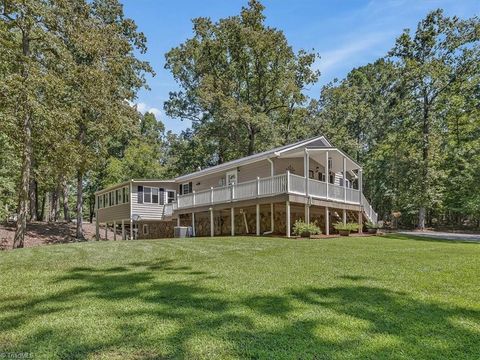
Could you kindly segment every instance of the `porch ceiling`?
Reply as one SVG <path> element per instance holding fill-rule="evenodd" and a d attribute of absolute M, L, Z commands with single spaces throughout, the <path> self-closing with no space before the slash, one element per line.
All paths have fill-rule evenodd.
<path fill-rule="evenodd" d="M 329 152 L 328 156 L 332 159 L 332 166 L 331 171 L 336 172 L 343 172 L 343 158 L 347 159 L 346 160 L 346 170 L 352 172 L 350 171 L 361 169 L 361 166 L 359 165 L 340 150 L 336 148 L 307 148 L 308 153 L 310 158 L 322 165 L 325 166 L 325 152 L 328 151 Z M 299 149 L 295 149 L 291 151 L 283 153 L 278 157 L 282 158 L 303 158 L 305 153 L 304 148 Z"/>

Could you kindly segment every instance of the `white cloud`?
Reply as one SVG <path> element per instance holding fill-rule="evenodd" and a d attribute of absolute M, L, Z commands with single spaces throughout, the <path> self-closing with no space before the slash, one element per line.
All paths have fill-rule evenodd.
<path fill-rule="evenodd" d="M 145 114 L 146 112 L 153 113 L 158 120 L 161 115 L 161 110 L 155 107 L 151 107 L 145 103 L 144 102 L 140 102 L 138 103 L 130 103 L 130 105 L 134 107 L 136 106 L 137 109 L 140 113 Z"/>
<path fill-rule="evenodd" d="M 388 34 L 384 32 L 378 33 L 375 32 L 361 36 L 354 40 L 346 43 L 339 47 L 333 50 L 324 52 L 321 53 L 321 59 L 317 62 L 316 66 L 323 74 L 333 69 L 338 66 L 343 66 L 345 62 L 349 62 L 357 55 L 371 49 L 388 38 Z"/>

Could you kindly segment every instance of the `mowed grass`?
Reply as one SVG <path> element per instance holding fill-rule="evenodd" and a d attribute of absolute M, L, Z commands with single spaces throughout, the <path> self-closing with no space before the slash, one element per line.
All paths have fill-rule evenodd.
<path fill-rule="evenodd" d="M 307 240 L 250 237 L 179 239 L 140 241 L 94 242 L 40 247 L 0 253 L 0 358 L 11 353 L 25 353 L 36 359 L 372 359 L 480 359 L 480 244 L 427 241 L 398 236 Z"/>

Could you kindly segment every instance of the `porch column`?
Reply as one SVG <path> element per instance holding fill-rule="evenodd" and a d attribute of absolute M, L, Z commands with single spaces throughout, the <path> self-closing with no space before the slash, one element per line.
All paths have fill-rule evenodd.
<path fill-rule="evenodd" d="M 108 222 L 106 222 L 105 225 L 105 240 L 108 240 Z"/>
<path fill-rule="evenodd" d="M 134 220 L 130 219 L 130 240 L 133 240 L 133 221 Z"/>
<path fill-rule="evenodd" d="M 347 222 L 347 214 L 346 209 L 343 209 L 343 224 L 345 225 Z"/>
<path fill-rule="evenodd" d="M 270 218 L 271 222 L 271 231 L 273 234 L 274 228 L 274 205 L 272 202 L 270 206 L 271 208 L 271 220 Z"/>
<path fill-rule="evenodd" d="M 358 233 L 361 234 L 363 233 L 363 216 L 362 211 L 359 211 L 358 214 L 358 222 L 359 228 Z"/>
<path fill-rule="evenodd" d="M 348 201 L 347 200 L 347 195 L 346 178 L 346 158 L 347 157 L 343 156 L 343 178 L 344 196 L 344 202 Z"/>
<path fill-rule="evenodd" d="M 290 237 L 290 203 L 287 199 L 286 204 L 286 236 L 289 237 Z"/>
<path fill-rule="evenodd" d="M 308 224 L 310 223 L 310 206 L 307 204 L 305 204 L 305 223 Z"/>
<path fill-rule="evenodd" d="M 325 235 L 329 235 L 330 234 L 329 231 L 329 208 L 327 207 L 325 207 Z"/>
<path fill-rule="evenodd" d="M 96 232 L 96 236 L 95 234 L 96 241 L 99 241 L 100 236 L 99 231 L 99 224 L 98 211 L 97 209 L 95 218 Z"/>
<path fill-rule="evenodd" d="M 213 237 L 214 237 L 214 221 L 213 212 L 213 208 L 211 208 L 209 209 L 210 213 L 210 236 Z"/>
<path fill-rule="evenodd" d="M 308 198 L 309 194 L 309 153 L 308 151 L 305 147 L 304 154 L 304 167 L 305 185 L 305 193 Z"/>
<path fill-rule="evenodd" d="M 235 215 L 233 206 L 230 210 L 231 214 L 231 236 L 235 236 Z"/>
<path fill-rule="evenodd" d="M 192 212 L 192 236 L 195 236 L 195 214 L 196 213 Z"/>
<path fill-rule="evenodd" d="M 325 153 L 325 171 L 326 189 L 326 197 L 328 200 L 329 196 L 329 160 L 329 152 L 328 149 Z"/>
<path fill-rule="evenodd" d="M 257 203 L 256 206 L 256 235 L 259 236 L 260 234 L 260 204 Z"/>
<path fill-rule="evenodd" d="M 125 240 L 125 221 L 122 219 L 121 225 L 122 229 L 122 240 Z"/>
<path fill-rule="evenodd" d="M 113 222 L 113 227 L 114 233 L 113 237 L 115 241 L 117 240 L 116 233 L 116 221 Z"/>

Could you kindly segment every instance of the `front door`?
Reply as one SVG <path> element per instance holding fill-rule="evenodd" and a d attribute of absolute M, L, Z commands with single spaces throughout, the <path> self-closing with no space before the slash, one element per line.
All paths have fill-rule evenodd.
<path fill-rule="evenodd" d="M 228 185 L 232 185 L 233 183 L 237 184 L 237 170 L 233 170 L 226 173 L 226 184 Z"/>

